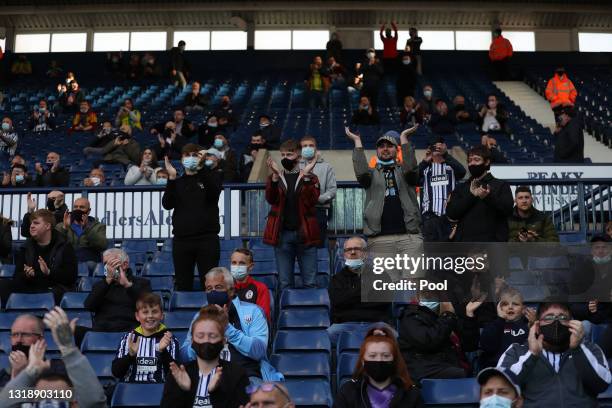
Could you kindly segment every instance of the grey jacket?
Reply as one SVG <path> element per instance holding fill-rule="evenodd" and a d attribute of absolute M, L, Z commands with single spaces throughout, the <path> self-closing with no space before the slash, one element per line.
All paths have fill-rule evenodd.
<path fill-rule="evenodd" d="M 317 207 L 329 208 L 331 203 L 336 195 L 337 187 L 335 171 L 332 166 L 321 157 L 319 157 L 313 169 L 313 173 L 317 176 L 320 186 L 320 193 Z M 307 163 L 305 160 L 301 159 L 299 163 L 300 169 L 303 169 Z"/>
<path fill-rule="evenodd" d="M 527 344 L 512 344 L 499 359 L 498 366 L 510 369 L 517 377 L 524 399 L 524 408 L 547 407 L 565 408 L 574 407 L 579 408 L 598 407 L 597 395 L 606 390 L 611 382 L 611 375 L 604 353 L 598 345 L 585 340 L 578 348 L 557 355 L 560 360 L 557 373 L 545 355 L 545 350 L 538 357 L 531 353 Z"/>
<path fill-rule="evenodd" d="M 381 167 L 377 165 L 374 169 L 369 168 L 364 149 L 356 147 L 353 151 L 353 161 L 354 171 L 358 182 L 366 191 L 363 228 L 365 236 L 377 236 L 381 230 L 381 220 L 384 206 L 386 183 L 383 172 Z M 403 163 L 395 165 L 395 177 L 397 181 L 399 190 L 399 196 L 404 215 L 404 221 L 407 233 L 412 234 L 419 234 L 421 221 L 419 204 L 417 200 L 416 189 L 418 185 L 419 174 L 415 151 L 410 142 L 401 146 L 402 151 Z"/>
<path fill-rule="evenodd" d="M 98 380 L 93 369 L 84 355 L 75 347 L 62 357 L 68 375 L 73 385 L 73 395 L 80 407 L 95 408 L 106 408 L 106 398 L 103 387 Z M 22 390 L 34 387 L 37 379 L 32 376 L 24 369 L 20 374 L 8 383 L 0 393 L 0 407 L 11 408 L 16 408 L 21 407 L 22 400 L 14 399 L 10 399 L 9 390 Z"/>

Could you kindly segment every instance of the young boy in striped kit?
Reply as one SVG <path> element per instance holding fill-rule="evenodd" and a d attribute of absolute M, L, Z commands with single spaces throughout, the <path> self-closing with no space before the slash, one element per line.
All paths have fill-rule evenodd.
<path fill-rule="evenodd" d="M 112 363 L 112 374 L 123 382 L 165 383 L 169 368 L 170 362 L 174 361 L 179 347 L 178 341 L 162 322 L 164 316 L 162 302 L 159 295 L 150 292 L 141 295 L 136 304 L 135 318 L 141 324 L 132 331 L 123 336 L 116 356 Z"/>

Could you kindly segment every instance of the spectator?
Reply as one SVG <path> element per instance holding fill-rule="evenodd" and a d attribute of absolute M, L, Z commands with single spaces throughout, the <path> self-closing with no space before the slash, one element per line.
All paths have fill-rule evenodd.
<path fill-rule="evenodd" d="M 11 162 L 11 166 L 13 166 L 16 164 L 26 165 L 26 162 L 22 154 L 17 153 L 12 157 Z"/>
<path fill-rule="evenodd" d="M 127 125 L 122 125 L 117 135 L 113 141 L 109 142 L 102 148 L 103 160 L 106 163 L 117 163 L 123 165 L 125 169 L 129 164 L 135 164 L 139 163 L 141 154 L 139 143 L 132 136 L 132 129 Z"/>
<path fill-rule="evenodd" d="M 20 164 L 17 164 L 12 167 L 10 174 L 5 172 L 3 178 L 2 187 L 9 188 L 18 188 L 33 187 L 34 185 L 33 181 L 29 176 L 26 167 Z"/>
<path fill-rule="evenodd" d="M 286 387 L 280 383 L 266 382 L 258 385 L 251 385 L 247 388 L 247 392 L 250 396 L 249 404 L 247 404 L 247 408 L 295 408 L 295 404 L 292 400 Z"/>
<path fill-rule="evenodd" d="M 400 113 L 400 122 L 402 129 L 409 128 L 414 126 L 418 123 L 420 123 L 420 120 L 417 116 L 417 111 L 418 107 L 415 100 L 412 96 L 406 96 L 403 101 L 403 105 L 402 109 Z"/>
<path fill-rule="evenodd" d="M 11 67 L 11 72 L 16 79 L 24 78 L 29 77 L 32 73 L 32 65 L 25 55 L 19 55 L 13 63 Z"/>
<path fill-rule="evenodd" d="M 474 117 L 473 113 L 468 110 L 465 104 L 465 100 L 464 96 L 460 95 L 456 95 L 453 99 L 453 114 L 455 121 L 455 123 L 459 124 L 466 123 L 470 123 L 474 122 Z"/>
<path fill-rule="evenodd" d="M 330 40 L 326 44 L 327 58 L 333 57 L 337 61 L 342 61 L 342 57 L 343 45 L 339 38 L 338 32 L 332 32 Z"/>
<path fill-rule="evenodd" d="M 181 158 L 183 148 L 186 144 L 186 138 L 176 132 L 176 124 L 172 121 L 167 122 L 163 132 L 157 134 L 158 138 L 158 142 L 152 147 L 157 157 L 168 157 L 172 160 L 176 160 Z"/>
<path fill-rule="evenodd" d="M 341 88 L 346 86 L 347 74 L 346 70 L 343 65 L 340 64 L 335 57 L 331 56 L 327 59 L 327 64 L 326 69 L 330 79 L 332 88 L 333 87 Z"/>
<path fill-rule="evenodd" d="M 63 74 L 63 70 L 59 64 L 57 60 L 51 60 L 50 63 L 49 67 L 46 73 L 46 76 L 51 79 L 53 79 L 60 78 Z"/>
<path fill-rule="evenodd" d="M 221 97 L 221 104 L 219 108 L 216 112 L 216 115 L 220 117 L 227 117 L 227 126 L 235 128 L 237 124 L 237 120 L 234 115 L 232 103 L 230 98 L 227 94 Z"/>
<path fill-rule="evenodd" d="M 272 123 L 270 116 L 263 114 L 259 116 L 259 130 L 266 141 L 268 145 L 270 150 L 275 150 L 279 148 L 281 135 L 281 129 Z"/>
<path fill-rule="evenodd" d="M 487 96 L 487 104 L 480 109 L 477 120 L 479 126 L 482 134 L 488 134 L 493 136 L 502 135 L 507 136 L 509 131 L 507 126 L 508 114 L 505 110 L 502 105 L 498 103 L 498 99 L 495 95 L 491 94 Z"/>
<path fill-rule="evenodd" d="M 396 62 L 398 55 L 397 46 L 398 36 L 398 32 L 396 24 L 392 20 L 391 25 L 393 29 L 393 36 L 391 28 L 386 27 L 386 22 L 381 26 L 379 35 L 380 39 L 383 44 L 383 63 L 386 71 L 390 72 L 394 71 Z"/>
<path fill-rule="evenodd" d="M 11 349 L 5 351 L 9 353 L 8 360 L 9 366 L 5 368 L 0 369 L 0 390 L 9 381 L 15 378 L 28 365 L 29 351 L 31 346 L 39 340 L 43 338 L 44 330 L 44 326 L 42 320 L 38 317 L 31 314 L 20 314 L 14 321 L 11 326 L 10 333 L 10 341 Z"/>
<path fill-rule="evenodd" d="M 365 262 L 368 258 L 367 245 L 366 241 L 357 235 L 346 239 L 343 246 L 344 258 L 344 266 L 341 271 L 332 276 L 328 290 L 331 307 L 331 318 L 332 324 L 327 330 L 331 341 L 334 346 L 342 332 L 355 332 L 365 327 L 364 322 L 370 322 L 389 321 L 391 317 L 390 303 L 362 302 L 362 279 L 372 272 L 367 269 Z"/>
<path fill-rule="evenodd" d="M 205 109 L 208 104 L 208 99 L 205 94 L 200 93 L 201 89 L 201 84 L 197 81 L 193 81 L 191 88 L 191 92 L 185 97 L 184 104 L 184 108 L 187 113 L 196 111 L 201 112 Z"/>
<path fill-rule="evenodd" d="M 95 112 L 91 109 L 89 101 L 83 100 L 80 104 L 80 109 L 73 118 L 72 122 L 72 126 L 69 130 L 69 132 L 95 132 L 97 125 L 97 116 Z"/>
<path fill-rule="evenodd" d="M 70 182 L 70 174 L 67 168 L 61 166 L 60 155 L 55 152 L 49 152 L 46 157 L 46 161 L 44 165 L 38 162 L 35 164 L 36 178 L 36 184 L 40 187 L 67 187 Z"/>
<path fill-rule="evenodd" d="M 464 378 L 466 374 L 460 363 L 458 355 L 454 346 L 458 324 L 458 320 L 451 302 L 439 302 L 432 293 L 427 294 L 423 292 L 418 295 L 419 303 L 407 305 L 400 319 L 399 328 L 399 343 L 402 353 L 412 377 L 418 381 L 427 378 Z"/>
<path fill-rule="evenodd" d="M 195 133 L 196 129 L 194 125 L 187 119 L 185 119 L 185 115 L 183 110 L 179 108 L 174 111 L 172 122 L 174 123 L 175 133 L 184 137 L 186 140 L 191 138 Z M 159 133 L 162 133 L 167 126 L 167 121 L 159 123 L 150 129 L 151 134 L 155 135 Z"/>
<path fill-rule="evenodd" d="M 13 221 L 9 219 L 4 217 L 0 213 L 0 262 L 2 263 L 11 264 L 13 256 L 12 253 L 12 226 L 14 225 Z"/>
<path fill-rule="evenodd" d="M 455 133 L 455 120 L 453 116 L 449 115 L 447 103 L 440 99 L 436 101 L 435 108 L 435 112 L 431 116 L 430 120 L 428 124 L 435 135 L 448 136 Z"/>
<path fill-rule="evenodd" d="M 218 117 L 216 113 L 212 113 L 206 118 L 206 123 L 201 125 L 198 130 L 198 141 L 199 145 L 207 149 L 213 146 L 215 136 L 219 131 L 223 132 L 224 131 L 219 129 L 219 124 Z"/>
<path fill-rule="evenodd" d="M 227 333 L 239 331 L 232 326 L 236 321 L 229 322 L 228 313 L 213 305 L 209 305 L 201 309 L 192 322 L 189 336 L 185 342 L 190 348 L 191 361 L 179 367 L 175 362 L 170 362 L 171 375 L 166 382 L 160 407 L 165 408 L 217 407 L 228 408 L 242 406 L 248 402 L 246 391 L 249 381 L 246 371 L 240 362 L 235 360 L 233 353 L 231 360 L 223 360 L 224 346 L 232 347 L 232 340 L 228 338 Z"/>
<path fill-rule="evenodd" d="M 69 70 L 66 74 L 65 83 L 68 86 L 70 86 L 72 82 L 75 82 L 76 80 L 74 72 L 70 71 Z"/>
<path fill-rule="evenodd" d="M 7 161 L 14 156 L 17 148 L 19 139 L 17 131 L 14 128 L 12 119 L 7 116 L 2 119 L 2 123 L 0 133 L 0 160 Z"/>
<path fill-rule="evenodd" d="M 597 395 L 607 389 L 612 380 L 606 358 L 599 346 L 584 338 L 584 329 L 581 321 L 573 320 L 567 304 L 550 302 L 552 303 L 540 303 L 537 312 L 537 319 L 530 329 L 527 342 L 522 344 L 512 344 L 499 359 L 498 367 L 509 369 L 517 376 L 525 401 L 524 408 L 540 406 L 568 406 L 593 407 L 597 406 Z"/>
<path fill-rule="evenodd" d="M 374 107 L 377 105 L 379 89 L 381 85 L 384 70 L 378 58 L 377 59 L 375 49 L 371 48 L 366 51 L 366 61 L 363 63 L 357 63 L 355 68 L 357 75 L 363 75 L 362 79 L 361 96 L 367 96 Z"/>
<path fill-rule="evenodd" d="M 306 75 L 305 82 L 309 95 L 309 105 L 311 110 L 317 108 L 326 108 L 327 104 L 327 96 L 330 84 L 329 72 L 327 70 L 323 65 L 322 58 L 319 56 L 315 56 Z"/>
<path fill-rule="evenodd" d="M 159 66 L 157 63 L 155 55 L 149 52 L 145 52 L 141 60 L 143 75 L 145 79 L 155 79 L 161 77 L 161 71 Z"/>
<path fill-rule="evenodd" d="M 401 106 L 404 102 L 406 96 L 414 97 L 417 80 L 417 75 L 415 66 L 409 53 L 404 53 L 401 57 L 401 65 L 400 65 L 396 83 L 396 94 L 398 106 Z"/>
<path fill-rule="evenodd" d="M 491 158 L 491 164 L 505 164 L 509 163 L 508 159 L 504 155 L 498 148 L 497 142 L 495 138 L 485 134 L 481 138 L 481 144 L 485 149 L 489 151 Z"/>
<path fill-rule="evenodd" d="M 54 130 L 56 127 L 55 118 L 55 114 L 48 108 L 47 101 L 42 98 L 36 106 L 35 104 L 32 114 L 30 118 L 28 127 L 31 131 L 36 132 L 42 132 Z"/>
<path fill-rule="evenodd" d="M 184 57 L 184 52 L 186 44 L 185 41 L 178 41 L 178 46 L 174 47 L 170 50 L 171 70 L 171 77 L 173 81 L 175 86 L 178 86 L 180 83 L 181 88 L 185 88 L 187 83 L 188 71 L 188 65 Z"/>
<path fill-rule="evenodd" d="M 65 291 L 74 290 L 77 277 L 77 260 L 72 246 L 54 229 L 55 219 L 52 211 L 42 209 L 33 212 L 30 216 L 30 235 L 16 255 L 16 263 L 15 274 L 12 280 L 0 280 L 0 295 L 5 305 L 10 293 L 53 293 L 55 300 L 55 304 L 59 304 Z"/>
<path fill-rule="evenodd" d="M 88 147 L 95 148 L 101 148 L 110 142 L 114 140 L 117 135 L 117 130 L 113 129 L 111 121 L 104 121 L 100 130 L 96 134 L 96 138 L 92 141 Z M 89 151 L 86 147 L 83 151 L 84 154 L 87 155 Z"/>
<path fill-rule="evenodd" d="M 533 207 L 533 199 L 530 188 L 526 186 L 518 186 L 515 191 L 515 206 L 512 214 L 509 220 L 509 240 L 512 242 L 560 242 L 554 225 L 549 216 Z"/>
<path fill-rule="evenodd" d="M 46 208 L 53 213 L 56 225 L 63 223 L 64 215 L 68 210 L 68 208 L 64 201 L 64 193 L 55 189 L 47 194 Z M 36 202 L 32 197 L 32 193 L 27 193 L 27 212 L 24 216 L 21 225 L 20 232 L 23 237 L 28 238 L 30 237 L 30 220 L 31 215 L 37 208 Z"/>
<path fill-rule="evenodd" d="M 196 264 L 202 282 L 204 282 L 204 274 L 219 263 L 220 247 L 218 234 L 220 230 L 218 202 L 221 189 L 221 180 L 212 170 L 205 166 L 201 166 L 202 156 L 199 145 L 188 144 L 183 147 L 182 156 L 182 163 L 186 173 L 177 179 L 177 172 L 166 156 L 165 165 L 169 175 L 169 180 L 162 199 L 163 208 L 167 210 L 174 210 L 172 215 L 173 237 L 172 255 L 175 268 L 175 282 L 176 290 L 184 291 L 193 289 L 194 268 Z"/>
<path fill-rule="evenodd" d="M 90 170 L 88 177 L 84 178 L 83 182 L 83 186 L 90 187 L 96 187 L 105 186 L 106 182 L 105 172 L 100 168 L 94 168 Z"/>
<path fill-rule="evenodd" d="M 177 339 L 162 322 L 164 316 L 162 300 L 159 295 L 152 293 L 143 293 L 136 302 L 135 318 L 141 324 L 131 331 L 125 334 L 121 340 L 116 356 L 112 363 L 112 375 L 124 382 L 133 383 L 162 383 L 166 382 L 171 362 L 175 361 L 179 348 L 179 343 Z"/>
<path fill-rule="evenodd" d="M 85 300 L 84 305 L 86 309 L 93 313 L 92 331 L 125 332 L 132 330 L 138 324 L 135 319 L 136 307 L 136 302 L 142 294 L 152 291 L 149 280 L 135 276 L 130 268 L 129 257 L 122 249 L 113 248 L 103 251 L 104 278 L 94 284 L 90 293 Z"/>
<path fill-rule="evenodd" d="M 142 76 L 142 68 L 139 54 L 131 54 L 128 62 L 127 71 L 127 79 L 132 80 L 139 80 Z"/>
<path fill-rule="evenodd" d="M 270 293 L 266 284 L 252 278 L 250 274 L 254 267 L 253 252 L 248 249 L 242 248 L 237 248 L 232 252 L 230 260 L 231 266 L 230 268 L 234 283 L 236 294 L 241 301 L 257 304 L 264 312 L 268 322 L 271 322 L 270 302 Z"/>
<path fill-rule="evenodd" d="M 232 274 L 224 267 L 214 267 L 206 275 L 205 284 L 208 306 L 217 305 L 226 310 L 229 317 L 229 323 L 224 332 L 227 343 L 227 349 L 221 356 L 222 360 L 231 361 L 245 370 L 251 382 L 255 383 L 263 381 L 275 381 L 282 380 L 282 375 L 267 361 L 266 352 L 269 337 L 268 324 L 264 313 L 260 307 L 251 303 L 241 301 L 236 295 Z M 181 347 L 181 353 L 182 361 L 193 361 L 198 354 L 193 344 L 197 336 L 192 336 L 191 329 Z M 201 312 L 195 314 L 192 325 L 197 321 Z"/>
<path fill-rule="evenodd" d="M 357 110 L 354 111 L 351 121 L 352 125 L 378 125 L 380 121 L 378 114 L 375 108 L 372 104 L 367 96 L 362 96 Z"/>
<path fill-rule="evenodd" d="M 263 238 L 263 242 L 274 247 L 275 256 L 281 290 L 288 288 L 295 287 L 294 274 L 295 261 L 299 262 L 303 286 L 307 288 L 316 287 L 317 260 L 317 248 L 321 243 L 319 225 L 316 219 L 315 207 L 320 193 L 318 177 L 311 172 L 316 164 L 316 158 L 311 159 L 301 171 L 298 160 L 299 154 L 299 146 L 295 140 L 289 139 L 280 146 L 281 161 L 283 169 L 282 171 L 270 156 L 267 162 L 270 173 L 266 185 L 266 200 L 272 207 L 268 216 Z"/>
<path fill-rule="evenodd" d="M 103 408 L 107 407 L 104 391 L 86 357 L 82 355 L 75 345 L 71 330 L 72 325 L 62 308 L 56 307 L 44 316 L 44 323 L 50 330 L 54 341 L 60 351 L 63 364 L 66 374 L 61 374 L 51 368 L 53 367 L 50 361 L 44 359 L 46 343 L 42 338 L 31 345 L 28 358 L 28 363 L 21 373 L 5 386 L 0 395 L 0 406 L 5 407 L 16 408 L 31 404 L 22 405 L 23 399 L 14 399 L 13 391 L 17 390 L 36 389 L 44 397 L 57 396 L 57 398 L 37 399 L 33 406 L 50 406 L 57 407 L 65 404 L 77 407 Z M 67 403 L 65 398 L 59 398 L 63 395 L 73 395 L 72 401 Z"/>
<path fill-rule="evenodd" d="M 502 36 L 502 31 L 500 28 L 496 28 L 493 32 L 492 39 L 489 50 L 489 57 L 493 73 L 493 80 L 498 81 L 505 81 L 510 79 L 509 65 L 513 54 L 513 48 L 511 42 Z"/>
<path fill-rule="evenodd" d="M 230 147 L 229 142 L 222 134 L 216 134 L 213 144 L 214 148 L 208 150 L 208 154 L 213 153 L 211 158 L 213 161 L 216 157 L 218 161 L 216 168 L 222 169 L 223 177 L 223 182 L 233 182 L 237 181 L 238 172 L 237 167 L 237 159 L 235 150 Z"/>
<path fill-rule="evenodd" d="M 368 333 L 360 348 L 358 360 L 351 380 L 342 385 L 334 403 L 334 408 L 371 407 L 394 407 L 421 408 L 425 406 L 419 390 L 413 381 L 400 352 L 396 339 L 383 331 L 375 329 Z"/>
<path fill-rule="evenodd" d="M 424 158 L 419 165 L 419 178 L 421 187 L 421 205 L 422 231 L 425 242 L 447 242 L 453 225 L 446 216 L 446 206 L 450 196 L 456 185 L 457 180 L 462 180 L 466 173 L 465 168 L 454 158 L 448 153 L 444 138 L 436 137 L 427 149 Z"/>
<path fill-rule="evenodd" d="M 71 82 L 67 82 L 66 86 L 70 88 L 65 92 L 61 92 L 60 100 L 60 104 L 64 113 L 77 113 L 82 102 L 84 98 L 84 96 L 76 80 L 72 80 Z M 61 85 L 61 91 L 63 91 L 63 85 Z M 58 89 L 60 86 L 58 84 Z"/>
<path fill-rule="evenodd" d="M 269 146 L 260 132 L 256 131 L 251 137 L 251 141 L 249 145 L 247 145 L 243 153 L 240 158 L 239 165 L 240 182 L 247 182 L 249 178 L 252 168 L 257 156 L 260 149 L 264 149 L 268 150 Z"/>
<path fill-rule="evenodd" d="M 490 367 L 482 370 L 478 373 L 477 380 L 480 386 L 480 408 L 508 407 L 519 408 L 523 408 L 523 399 L 516 375 L 510 370 Z"/>
<path fill-rule="evenodd" d="M 405 51 L 410 53 L 411 59 L 415 61 L 414 63 L 416 66 L 416 71 L 418 75 L 422 75 L 422 66 L 421 47 L 423 40 L 419 35 L 418 37 L 418 32 L 416 28 L 412 27 L 409 30 L 409 38 L 406 43 Z"/>
<path fill-rule="evenodd" d="M 436 111 L 435 106 L 435 102 L 433 98 L 433 89 L 431 85 L 425 85 L 423 88 L 423 98 L 418 103 L 417 116 L 422 117 L 425 122 L 429 121 L 430 117 Z"/>
<path fill-rule="evenodd" d="M 106 66 L 109 73 L 112 79 L 119 80 L 124 78 L 125 74 L 123 63 L 123 58 L 122 53 L 120 50 L 119 52 L 107 53 L 106 58 L 107 56 Z"/>
<path fill-rule="evenodd" d="M 584 163 L 584 143 L 583 124 L 581 118 L 577 117 L 573 108 L 569 107 L 565 107 L 559 111 L 556 127 L 554 133 L 555 141 L 554 156 L 553 160 L 557 163 Z"/>
<path fill-rule="evenodd" d="M 317 144 L 315 138 L 311 136 L 305 136 L 300 140 L 301 156 L 299 163 L 300 169 L 304 169 L 310 161 L 315 160 L 315 165 L 312 171 L 317 177 L 320 185 L 320 192 L 316 208 L 321 240 L 321 248 L 325 247 L 327 236 L 328 221 L 329 221 L 331 205 L 336 195 L 337 188 L 335 171 L 333 167 L 321 157 L 320 153 L 317 149 Z"/>
<path fill-rule="evenodd" d="M 550 103 L 552 109 L 556 117 L 560 114 L 564 107 L 573 107 L 575 103 L 578 93 L 572 81 L 568 77 L 565 68 L 560 67 L 555 70 L 554 76 L 548 81 L 545 93 L 546 98 Z"/>
<path fill-rule="evenodd" d="M 131 98 L 125 98 L 124 103 L 116 115 L 115 120 L 115 126 L 118 127 L 124 126 L 128 126 L 132 129 L 142 130 L 141 119 L 141 114 L 138 109 L 134 108 L 133 102 Z"/>
<path fill-rule="evenodd" d="M 156 180 L 155 184 L 159 186 L 166 186 L 168 182 L 169 175 L 167 170 L 164 168 L 160 168 L 155 171 L 156 179 Z"/>
<path fill-rule="evenodd" d="M 457 231 L 455 237 L 456 242 L 508 242 L 508 218 L 512 213 L 512 195 L 509 185 L 504 181 L 497 179 L 489 172 L 490 164 L 490 152 L 483 147 L 478 146 L 468 151 L 468 167 L 471 177 L 453 190 L 452 199 L 447 204 L 446 212 L 448 217 L 458 221 Z"/>
<path fill-rule="evenodd" d="M 156 184 L 156 171 L 159 169 L 157 156 L 151 148 L 147 148 L 142 151 L 140 162 L 136 165 L 130 166 L 126 174 L 124 182 L 125 185 L 152 185 Z"/>
<path fill-rule="evenodd" d="M 64 212 L 63 222 L 55 227 L 66 239 L 71 244 L 75 250 L 78 261 L 88 263 L 89 270 L 93 272 L 98 263 L 102 261 L 102 253 L 108 246 L 106 235 L 106 225 L 100 222 L 91 215 L 91 206 L 89 200 L 84 197 L 75 199 L 73 206 L 73 212 Z"/>

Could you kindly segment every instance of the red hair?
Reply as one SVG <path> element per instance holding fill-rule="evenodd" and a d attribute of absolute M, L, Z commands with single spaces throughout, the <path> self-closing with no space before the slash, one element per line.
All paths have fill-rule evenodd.
<path fill-rule="evenodd" d="M 353 379 L 357 380 L 365 375 L 364 364 L 364 358 L 367 347 L 370 343 L 376 343 L 378 342 L 387 343 L 390 347 L 392 351 L 394 366 L 395 370 L 391 377 L 392 379 L 400 379 L 404 389 L 410 389 L 414 384 L 410 376 L 403 357 L 400 352 L 399 346 L 395 337 L 387 335 L 371 334 L 366 337 L 360 348 L 359 357 L 354 370 Z"/>

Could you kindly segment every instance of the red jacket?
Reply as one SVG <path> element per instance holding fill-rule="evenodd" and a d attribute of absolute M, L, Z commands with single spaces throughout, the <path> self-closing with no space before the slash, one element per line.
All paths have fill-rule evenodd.
<path fill-rule="evenodd" d="M 249 275 L 244 282 L 234 281 L 236 292 L 240 300 L 245 302 L 254 303 L 263 309 L 267 319 L 270 321 L 270 293 L 267 286 L 265 284 L 254 279 Z"/>
<path fill-rule="evenodd" d="M 320 188 L 318 179 L 315 174 L 310 174 L 304 178 L 301 174 L 296 181 L 296 191 L 298 195 L 298 217 L 300 221 L 299 234 L 303 244 L 307 246 L 321 245 L 320 231 L 316 215 L 315 205 L 318 203 L 318 199 L 320 192 Z M 265 193 L 267 201 L 272 207 L 268 215 L 266 226 L 264 232 L 263 243 L 274 246 L 278 245 L 281 231 L 283 226 L 283 213 L 285 206 L 287 184 L 282 174 L 280 180 L 276 183 L 272 181 L 272 176 L 268 177 Z"/>
<path fill-rule="evenodd" d="M 491 61 L 501 61 L 510 58 L 513 54 L 513 48 L 509 40 L 500 35 L 492 41 L 489 51 L 489 57 Z"/>
<path fill-rule="evenodd" d="M 391 24 L 394 31 L 394 35 L 392 37 L 388 38 L 384 36 L 384 32 L 385 26 L 381 26 L 380 33 L 380 38 L 383 43 L 384 47 L 383 52 L 383 59 L 392 59 L 397 58 L 398 54 L 397 48 L 398 36 L 397 28 L 395 24 Z"/>

